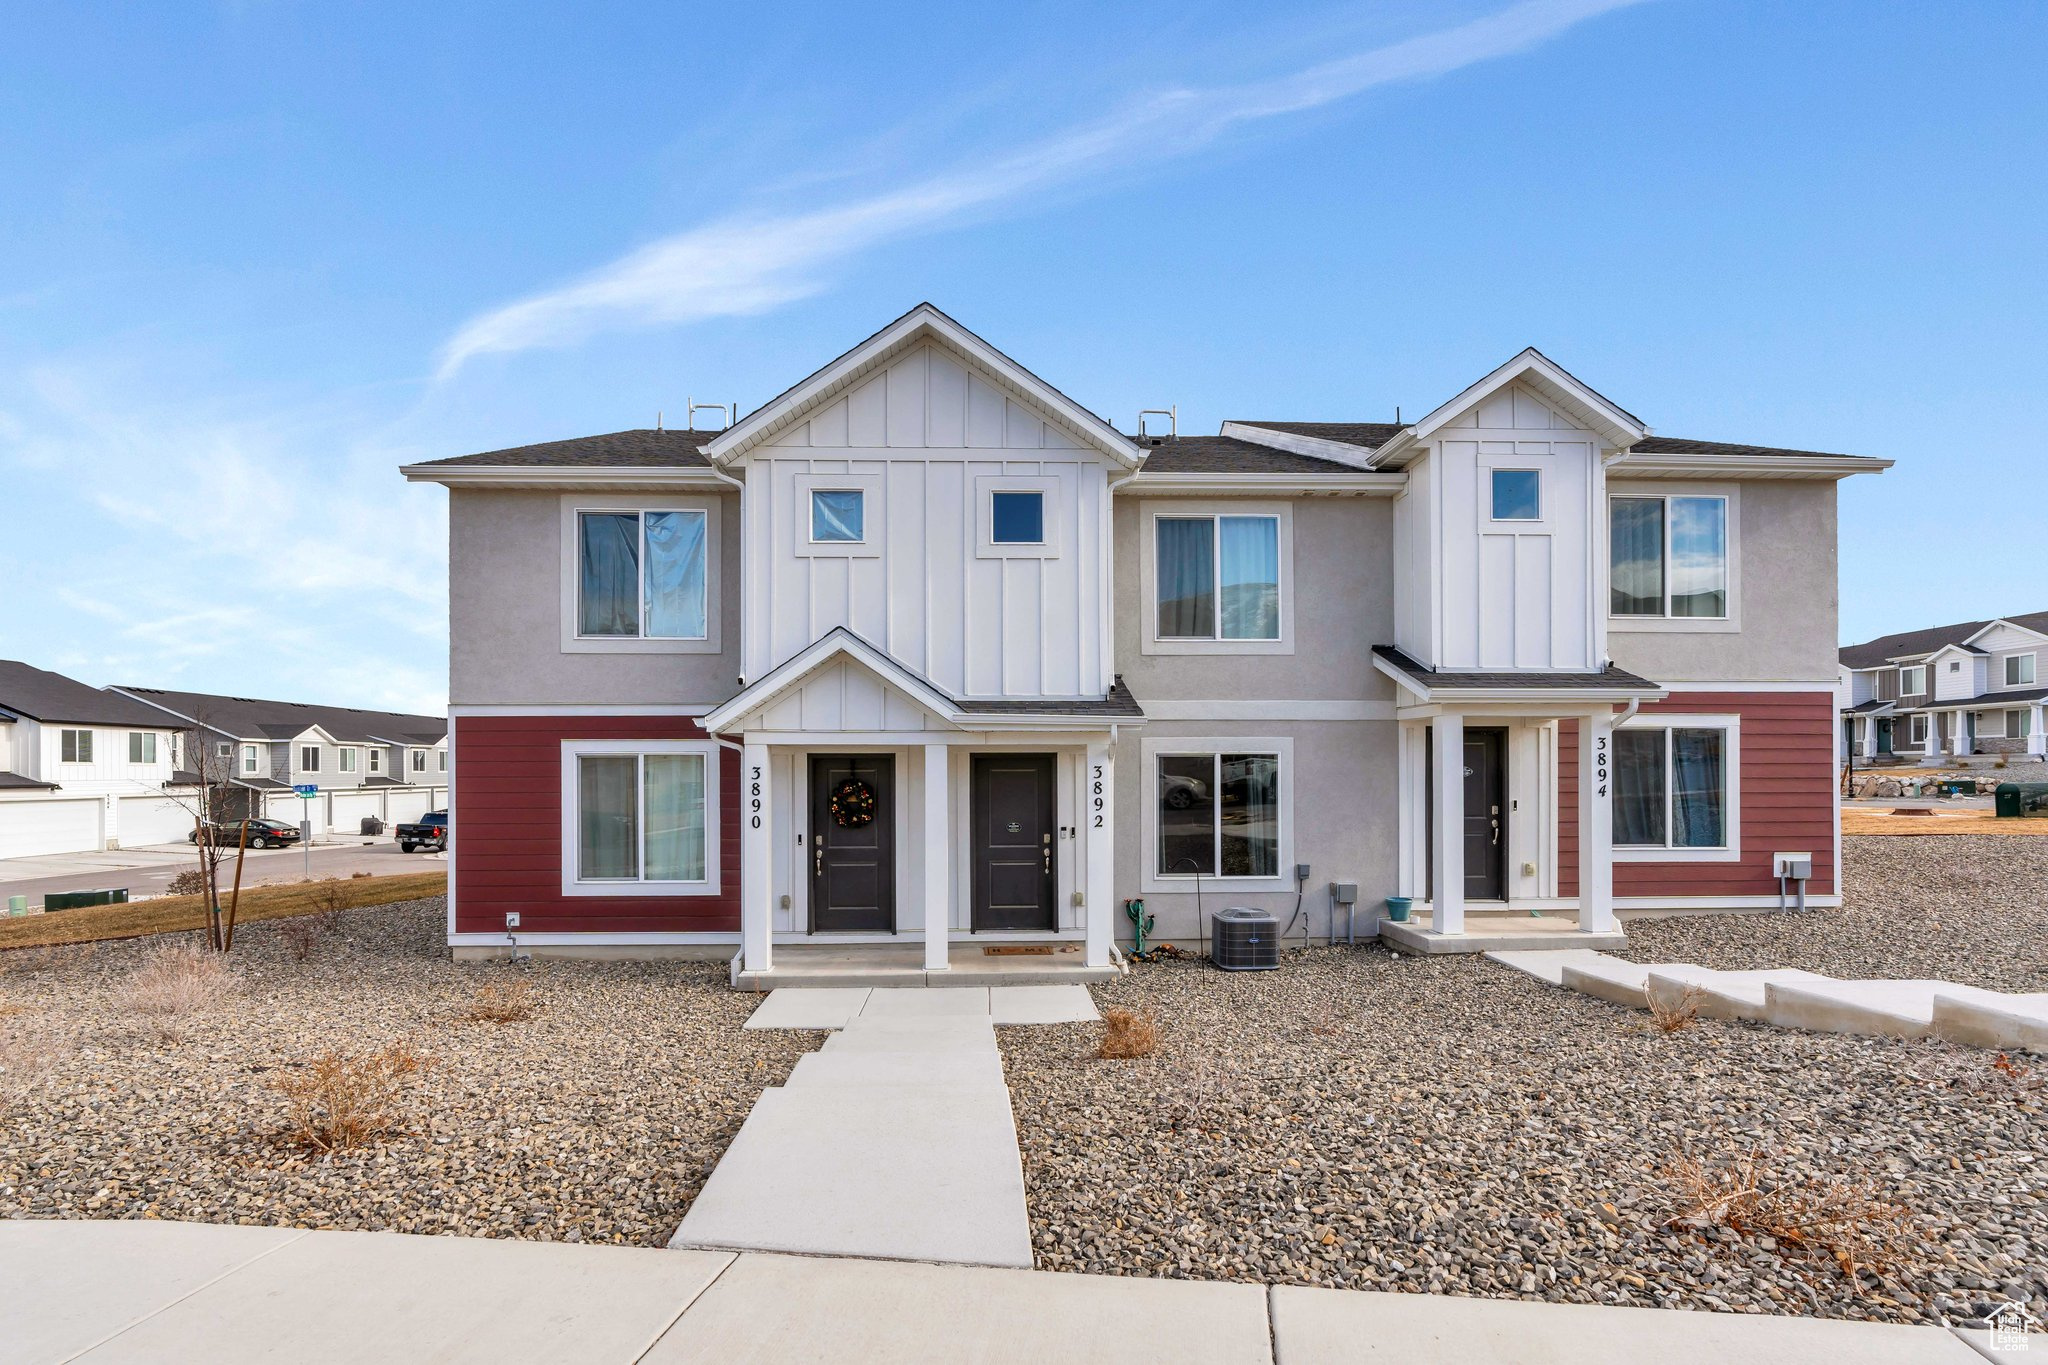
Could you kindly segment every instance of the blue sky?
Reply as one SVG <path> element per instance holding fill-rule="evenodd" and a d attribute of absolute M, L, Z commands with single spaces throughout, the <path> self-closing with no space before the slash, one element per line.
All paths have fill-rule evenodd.
<path fill-rule="evenodd" d="M 931 299 L 1081 401 L 1127 427 L 1139 408 L 1178 403 L 1186 431 L 1234 417 L 1380 420 L 1425 409 L 1532 343 L 1666 433 L 1892 456 L 1898 469 L 1842 486 L 1844 638 L 2048 605 L 2040 548 L 2042 356 L 2048 352 L 2046 7 L 2029 3 L 1470 3 L 937 6 L 346 6 L 248 1 L 214 6 L 47 5 L 14 10 L 0 73 L 0 651 L 87 679 L 437 710 L 445 685 L 445 494 L 399 481 L 398 463 L 678 419 L 688 397 L 752 406 L 921 299 Z"/>

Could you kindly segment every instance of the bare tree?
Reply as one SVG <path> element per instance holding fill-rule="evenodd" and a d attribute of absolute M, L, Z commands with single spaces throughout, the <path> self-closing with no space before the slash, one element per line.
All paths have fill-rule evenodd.
<path fill-rule="evenodd" d="M 240 846 L 246 839 L 246 812 L 238 809 L 249 793 L 233 786 L 233 745 L 220 743 L 217 733 L 207 728 L 203 714 L 195 725 L 175 732 L 177 778 L 184 782 L 164 788 L 164 795 L 184 809 L 194 822 L 194 845 L 207 915 L 207 941 L 210 948 L 223 953 L 232 945 L 232 921 L 224 925 L 220 893 L 221 867 L 232 855 L 239 860 Z M 217 838 L 219 828 L 236 824 L 238 837 L 233 845 Z"/>

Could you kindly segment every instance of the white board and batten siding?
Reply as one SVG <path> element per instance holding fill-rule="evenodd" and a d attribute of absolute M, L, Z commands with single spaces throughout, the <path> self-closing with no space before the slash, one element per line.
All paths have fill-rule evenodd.
<path fill-rule="evenodd" d="M 1599 668 L 1604 649 L 1597 596 L 1602 590 L 1598 550 L 1606 540 L 1599 439 L 1547 405 L 1524 385 L 1513 385 L 1488 397 L 1438 430 L 1429 453 L 1417 462 L 1395 512 L 1396 551 L 1406 571 L 1396 605 L 1396 638 L 1404 650 L 1426 664 L 1443 669 L 1502 671 L 1561 671 Z M 1493 469 L 1537 470 L 1541 477 L 1541 513 L 1535 520 L 1493 521 L 1490 474 Z"/>
<path fill-rule="evenodd" d="M 750 629 L 744 666 L 755 679 L 836 627 L 844 626 L 957 697 L 1100 697 L 1111 679 L 1108 655 L 1108 462 L 970 370 L 951 351 L 928 344 L 903 356 L 747 458 L 745 511 Z M 1038 554 L 992 554 L 981 538 L 985 500 L 995 486 L 1044 492 L 1048 546 Z M 865 495 L 865 545 L 813 546 L 808 538 L 811 490 L 860 487 Z"/>

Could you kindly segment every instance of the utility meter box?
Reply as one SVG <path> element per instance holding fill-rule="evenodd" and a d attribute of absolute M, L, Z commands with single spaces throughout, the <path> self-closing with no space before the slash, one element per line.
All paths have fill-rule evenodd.
<path fill-rule="evenodd" d="M 1774 874 L 1778 879 L 1810 880 L 1812 876 L 1812 857 L 1811 853 L 1776 853 L 1773 860 Z"/>

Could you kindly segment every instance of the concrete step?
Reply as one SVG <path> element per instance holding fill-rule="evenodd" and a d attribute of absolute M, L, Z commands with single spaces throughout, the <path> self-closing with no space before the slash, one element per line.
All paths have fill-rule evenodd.
<path fill-rule="evenodd" d="M 1554 986 L 1562 986 L 1562 971 L 1566 965 L 1593 959 L 1602 959 L 1608 956 L 1591 948 L 1536 950 L 1489 950 L 1482 955 L 1486 959 L 1528 974 Z"/>
<path fill-rule="evenodd" d="M 1590 959 L 1581 959 L 1565 964 L 1561 971 L 1561 984 L 1568 988 L 1627 1008 L 1638 1009 L 1647 1008 L 1646 986 L 1650 966 L 1596 953 Z"/>
<path fill-rule="evenodd" d="M 1794 982 L 1777 981 L 1765 983 L 1765 1020 L 1775 1026 L 1813 1031 L 1913 1039 L 1931 1036 L 1934 995 L 1937 989 L 1955 990 L 1951 983 L 1927 980 L 1836 980 L 1825 978 Z"/>
<path fill-rule="evenodd" d="M 1933 1034 L 1948 1041 L 1986 1048 L 2017 1049 L 2048 1053 L 2048 994 L 2002 994 L 1969 988 L 1945 987 L 1935 991 L 1930 1024 Z"/>
<path fill-rule="evenodd" d="M 950 1086 L 977 1086 L 1002 1090 L 1006 1085 L 1000 1056 L 969 1051 L 929 1054 L 894 1052 L 821 1051 L 800 1057 L 783 1089 L 801 1089 L 837 1086 L 902 1085 Z"/>
<path fill-rule="evenodd" d="M 1646 985 L 1648 998 L 1668 1008 L 1675 1008 L 1687 989 L 1694 986 L 1701 988 L 1695 1012 L 1704 1018 L 1766 1022 L 1766 985 L 1773 981 L 1792 983 L 1829 981 L 1826 977 L 1795 969 L 1729 971 L 1679 964 L 1652 965 Z"/>
<path fill-rule="evenodd" d="M 988 1015 L 974 1016 L 942 1016 L 927 1018 L 881 1018 L 863 1015 L 851 1019 L 843 1029 L 829 1036 L 820 1052 L 905 1052 L 916 1053 L 977 1052 L 996 1053 L 993 1025 Z"/>

